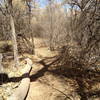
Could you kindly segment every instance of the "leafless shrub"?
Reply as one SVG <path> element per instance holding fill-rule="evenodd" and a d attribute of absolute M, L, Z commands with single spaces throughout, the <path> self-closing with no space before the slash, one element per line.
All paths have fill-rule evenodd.
<path fill-rule="evenodd" d="M 100 20 L 98 15 L 100 7 L 99 9 L 99 4 L 98 2 L 100 1 L 92 0 L 91 1 L 90 3 L 89 1 L 89 5 L 88 2 L 84 2 L 87 0 L 82 0 L 82 1 L 80 4 L 78 1 L 74 0 L 72 0 L 71 4 L 73 5 L 72 8 L 73 11 L 75 5 L 84 7 L 79 9 L 82 9 L 79 12 L 74 14 L 72 11 L 72 18 L 70 20 L 70 30 L 71 34 L 70 37 L 71 39 L 70 43 L 72 43 L 63 50 L 62 51 L 62 56 L 63 54 L 62 59 L 64 60 L 60 61 L 64 63 L 67 62 L 69 60 L 71 60 L 72 64 L 74 61 L 74 65 L 76 63 L 78 65 L 84 68 L 87 68 L 87 66 L 90 70 L 93 66 L 96 69 L 100 68 L 98 67 L 97 67 L 100 62 L 100 29 L 99 31 L 100 24 Z M 72 47 L 71 44 L 74 44 Z M 77 51 L 76 49 L 77 46 Z M 88 4 L 88 6 L 86 5 Z M 79 4 L 81 5 L 78 5 Z"/>

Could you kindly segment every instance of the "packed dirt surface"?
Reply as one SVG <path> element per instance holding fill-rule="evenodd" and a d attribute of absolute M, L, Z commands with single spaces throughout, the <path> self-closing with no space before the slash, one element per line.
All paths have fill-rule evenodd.
<path fill-rule="evenodd" d="M 39 39 L 37 43 L 36 39 L 35 42 L 36 50 L 35 48 L 36 55 L 32 57 L 34 63 L 32 69 L 30 77 L 31 78 L 31 82 L 29 92 L 27 96 L 26 100 L 71 100 L 69 99 L 74 100 L 80 100 L 80 97 L 75 91 L 77 87 L 77 84 L 73 81 L 62 76 L 58 76 L 48 71 L 49 65 L 53 61 L 52 58 L 57 55 L 57 52 L 51 52 L 47 47 L 43 47 L 43 44 L 41 47 L 42 42 L 43 41 Z M 73 85 L 74 84 L 76 85 Z"/>
<path fill-rule="evenodd" d="M 100 84 L 99 80 L 100 80 L 99 74 L 93 74 L 90 72 L 88 76 L 88 72 L 85 75 L 84 72 L 79 69 L 70 68 L 70 66 L 69 65 L 63 66 L 59 66 L 54 64 L 55 60 L 56 62 L 56 57 L 57 53 L 58 52 L 54 51 L 51 52 L 44 44 L 42 39 L 36 39 L 35 37 L 35 55 L 25 54 L 20 56 L 21 61 L 22 59 L 22 66 L 20 66 L 16 74 L 14 71 L 12 73 L 10 67 L 8 71 L 9 72 L 8 76 L 12 78 L 13 77 L 19 77 L 22 75 L 21 68 L 22 70 L 24 66 L 23 64 L 25 63 L 24 60 L 26 58 L 30 58 L 33 62 L 32 69 L 30 75 L 30 79 L 31 81 L 29 90 L 27 96 L 25 100 L 96 100 L 100 100 Z M 4 88 L 0 88 L 1 95 L 5 95 L 5 98 L 10 95 L 11 95 L 13 91 L 10 90 L 17 88 L 20 83 L 20 79 L 17 83 L 15 79 L 14 82 L 6 83 L 0 86 Z M 4 99 L 0 98 L 0 100 L 7 100 L 5 99 Z M 86 98 L 86 94 L 89 98 L 88 99 Z M 92 77 L 89 76 L 90 74 Z"/>
<path fill-rule="evenodd" d="M 62 71 L 62 69 L 61 68 L 60 70 L 58 65 L 58 68 L 59 70 L 56 70 L 57 69 L 57 65 L 55 69 L 55 67 L 53 63 L 55 61 L 54 59 L 57 53 L 51 52 L 45 48 L 42 48 L 38 49 L 38 54 L 40 51 L 39 57 L 37 56 L 33 56 L 33 62 L 34 62 L 30 76 L 31 81 L 30 86 L 29 92 L 27 96 L 26 100 L 86 100 L 85 98 L 86 95 L 88 95 L 91 97 L 87 100 L 100 100 L 100 98 L 97 96 L 99 95 L 100 83 L 99 81 L 100 79 L 99 75 L 98 75 L 95 77 L 88 79 L 88 75 L 84 77 L 86 77 L 86 79 L 82 79 L 81 76 L 82 74 L 82 78 L 84 74 L 83 72 L 79 72 L 76 70 L 71 69 L 67 71 L 67 70 Z M 68 66 L 66 66 L 66 68 L 71 68 Z M 65 75 L 62 74 L 66 73 L 65 74 Z M 56 74 L 58 73 L 60 74 Z M 97 79 L 97 83 L 96 81 Z"/>
<path fill-rule="evenodd" d="M 58 76 L 53 74 L 54 73 L 49 72 L 47 68 L 45 67 L 50 67 L 45 65 L 46 64 L 49 62 L 45 63 L 44 61 L 43 63 L 41 59 L 37 58 L 37 62 L 36 63 L 34 62 L 30 77 L 31 78 L 31 82 L 29 92 L 27 97 L 26 100 L 71 100 L 69 99 L 74 100 L 80 100 L 80 97 L 75 91 L 77 87 L 77 83 L 76 85 L 75 81 L 73 81 L 69 79 L 62 76 Z M 44 55 L 45 56 L 42 55 L 43 59 L 44 57 L 44 56 L 47 57 Z M 50 57 L 52 54 L 51 52 L 51 54 Z M 35 60 L 36 62 L 36 59 Z M 39 60 L 41 61 L 38 61 Z"/>
<path fill-rule="evenodd" d="M 65 69 L 68 67 L 68 70 L 64 70 L 63 72 L 62 67 L 60 70 L 59 68 L 59 66 L 55 68 L 55 67 L 52 62 L 56 61 L 55 60 L 55 56 L 57 55 L 57 52 L 52 52 L 46 47 L 40 44 L 44 44 L 42 40 L 39 39 L 37 43 L 37 39 L 35 39 L 35 43 L 36 49 L 35 48 L 36 55 L 32 57 L 34 63 L 32 69 L 30 77 L 31 78 L 31 82 L 29 92 L 27 96 L 26 100 L 96 100 L 100 100 L 99 96 L 100 82 L 96 82 L 96 80 L 99 81 L 100 79 L 99 74 L 95 77 L 92 79 L 93 78 L 87 79 L 88 75 L 86 76 L 86 80 L 82 78 L 84 74 L 85 73 L 78 70 L 72 70 L 68 64 Z M 86 97 L 87 94 L 90 97 L 87 99 Z M 91 84 L 94 83 L 94 84 L 90 86 L 92 87 L 88 86 Z M 56 70 L 57 68 L 58 70 Z M 59 72 L 60 71 L 60 74 Z M 68 77 L 65 77 L 66 76 Z"/>

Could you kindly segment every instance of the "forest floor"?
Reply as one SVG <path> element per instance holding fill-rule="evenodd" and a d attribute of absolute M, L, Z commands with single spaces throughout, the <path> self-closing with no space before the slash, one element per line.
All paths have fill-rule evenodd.
<path fill-rule="evenodd" d="M 41 39 L 37 39 L 36 37 L 35 42 L 35 55 L 25 54 L 22 56 L 19 57 L 22 59 L 24 55 L 24 58 L 28 57 L 32 59 L 33 63 L 32 69 L 30 75 L 31 82 L 30 84 L 30 88 L 28 94 L 26 98 L 26 100 L 100 100 L 100 73 L 85 72 L 79 69 L 69 67 L 71 66 L 69 65 L 60 65 L 60 66 L 53 64 L 56 62 L 56 58 L 57 52 L 51 52 L 47 47 L 43 46 L 43 42 Z M 13 88 L 16 88 L 19 84 L 19 82 L 18 82 L 14 85 L 13 81 L 11 84 L 11 85 L 13 85 Z M 13 73 L 10 72 L 9 76 L 11 77 Z M 23 66 L 23 59 L 22 61 L 22 66 Z M 3 84 L 3 87 L 5 87 L 5 84 Z M 9 83 L 8 83 L 7 82 L 8 86 L 10 85 Z M 23 67 L 21 67 L 19 68 L 23 68 Z M 18 75 L 20 73 L 19 71 Z M 9 91 L 9 89 L 8 87 L 8 91 Z M 0 99 L 1 100 L 3 100 L 4 99 Z M 2 93 L 2 88 L 1 91 Z M 7 88 L 6 89 L 7 91 Z"/>
<path fill-rule="evenodd" d="M 56 58 L 57 52 L 52 52 L 45 47 L 43 47 L 40 45 L 44 43 L 41 42 L 43 41 L 39 39 L 38 41 L 37 38 L 35 42 L 36 50 L 35 48 L 36 56 L 33 56 L 33 62 L 34 62 L 30 77 L 31 79 L 30 89 L 27 97 L 26 100 L 100 100 L 100 73 L 95 73 L 95 74 L 91 72 L 85 72 L 78 69 L 70 68 L 70 65 L 62 66 L 64 65 L 59 66 L 54 64 L 56 62 Z M 85 75 L 86 74 L 88 75 Z"/>
<path fill-rule="evenodd" d="M 33 63 L 34 61 L 33 67 L 31 73 L 31 77 L 30 75 L 31 80 L 30 89 L 27 97 L 26 100 L 70 100 L 71 97 L 72 99 L 73 100 L 81 100 L 78 98 L 80 98 L 78 94 L 75 91 L 75 90 L 77 87 L 77 86 L 76 82 L 71 80 L 72 79 L 65 78 L 65 77 L 61 75 L 57 75 L 52 72 L 49 71 L 53 69 L 53 66 L 51 65 L 52 61 L 53 63 L 54 57 L 56 53 L 52 52 L 51 52 L 45 48 L 41 48 L 36 51 L 37 53 L 38 51 L 38 55 L 37 57 L 33 57 Z"/>

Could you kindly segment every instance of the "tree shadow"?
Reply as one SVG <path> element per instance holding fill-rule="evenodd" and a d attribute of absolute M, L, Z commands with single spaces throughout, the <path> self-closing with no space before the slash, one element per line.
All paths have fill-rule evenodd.
<path fill-rule="evenodd" d="M 45 72 L 47 72 L 49 67 L 57 61 L 59 59 L 54 59 L 57 57 L 52 57 L 50 58 L 49 56 L 48 60 L 50 60 L 50 61 L 48 61 L 45 63 L 46 62 L 44 61 L 48 59 L 46 58 L 38 62 L 40 64 L 44 66 L 41 70 L 40 70 L 34 75 L 32 75 L 30 76 L 31 82 L 36 80 L 40 77 L 44 76 Z M 53 61 L 51 62 L 51 59 L 53 59 Z M 46 64 L 46 63 L 50 63 L 48 64 Z"/>
<path fill-rule="evenodd" d="M 5 73 L 0 73 L 0 85 L 1 85 L 8 82 L 8 78 L 9 79 L 7 74 Z"/>
<path fill-rule="evenodd" d="M 57 75 L 62 75 L 70 79 L 75 80 L 76 80 L 76 81 L 78 85 L 78 86 L 77 90 L 76 90 L 79 95 L 81 96 L 81 100 L 88 100 L 88 98 L 93 96 L 100 97 L 100 88 L 98 91 L 94 90 L 94 91 L 91 90 L 92 86 L 97 84 L 100 83 L 100 73 L 98 72 L 87 70 L 82 69 L 75 67 L 71 67 L 69 66 L 68 68 L 68 65 L 62 65 L 55 67 L 58 69 L 50 70 L 48 71 L 50 72 Z M 86 90 L 87 88 L 88 92 Z"/>
<path fill-rule="evenodd" d="M 11 77 L 10 79 L 6 73 L 1 73 L 0 76 L 0 85 L 12 82 L 16 82 L 15 83 L 20 81 L 24 78 L 25 78 L 29 77 L 29 73 L 26 73 L 19 77 Z"/>
<path fill-rule="evenodd" d="M 45 72 L 49 72 L 58 76 L 61 76 L 62 75 L 72 80 L 76 80 L 76 81 L 78 85 L 78 89 L 77 87 L 76 92 L 80 95 L 81 99 L 82 100 L 88 100 L 88 98 L 95 96 L 100 98 L 100 89 L 96 90 L 91 90 L 91 86 L 95 85 L 99 83 L 100 83 L 100 72 L 97 72 L 85 69 L 85 70 L 81 68 L 73 66 L 74 67 L 72 67 L 68 65 L 58 65 L 57 61 L 58 63 L 59 59 L 62 59 L 60 58 L 56 58 L 56 56 L 54 60 L 54 58 L 51 58 L 52 59 L 51 61 L 49 57 L 38 62 L 36 63 L 39 63 L 44 66 L 41 70 L 37 71 L 37 73 L 33 75 L 30 76 L 30 78 L 31 82 L 35 81 L 39 78 L 43 76 L 44 76 Z M 22 80 L 23 78 L 28 77 L 29 77 L 29 74 L 27 73 L 25 74 L 20 77 L 16 77 L 8 78 L 8 75 L 4 75 L 5 79 L 4 77 L 5 80 L 4 83 L 11 82 L 18 82 Z M 52 69 L 51 67 L 50 69 L 51 66 L 56 67 Z M 48 60 L 47 62 L 44 60 Z M 0 78 L 1 80 L 1 76 L 2 76 L 1 74 Z M 2 83 L 0 80 L 0 84 Z M 85 90 L 87 89 L 88 91 Z M 57 65 L 55 64 L 57 63 Z"/>
<path fill-rule="evenodd" d="M 46 61 L 44 60 L 47 59 L 46 57 L 45 59 L 44 59 L 36 63 L 39 63 L 44 66 L 41 70 L 40 70 L 34 75 L 29 76 L 29 73 L 26 73 L 21 76 L 17 77 L 13 77 L 9 78 L 8 74 L 4 73 L 0 73 L 0 85 L 5 84 L 11 82 L 18 82 L 22 80 L 23 78 L 30 77 L 31 81 L 31 82 L 37 80 L 38 78 L 43 76 L 46 71 L 48 71 L 48 67 L 53 64 L 56 60 L 55 60 L 52 62 L 48 64 L 47 64 L 43 61 Z M 53 59 L 55 57 L 50 57 L 52 58 L 48 58 L 48 59 Z"/>
<path fill-rule="evenodd" d="M 97 72 L 92 70 L 84 69 L 79 67 L 73 66 L 74 67 L 67 65 L 58 65 L 59 61 L 62 58 L 57 58 L 51 62 L 49 61 L 50 63 L 49 64 L 45 63 L 47 61 L 44 61 L 48 59 L 47 58 L 42 60 L 39 63 L 43 65 L 44 66 L 43 69 L 39 70 L 35 75 L 30 76 L 32 82 L 33 81 L 34 81 L 40 77 L 41 77 L 45 74 L 44 73 L 48 71 L 49 72 L 56 75 L 60 76 L 62 75 L 72 80 L 76 80 L 76 81 L 78 85 L 78 89 L 77 87 L 76 92 L 80 95 L 81 99 L 82 100 L 87 100 L 91 97 L 96 96 L 94 97 L 99 97 L 100 99 L 100 89 L 96 90 L 91 90 L 91 89 L 93 85 L 98 85 L 96 84 L 100 83 L 100 72 Z M 52 69 L 51 67 L 50 69 L 51 66 L 56 67 Z M 50 61 L 50 58 L 49 59 Z M 87 90 L 89 91 L 86 91 Z"/>

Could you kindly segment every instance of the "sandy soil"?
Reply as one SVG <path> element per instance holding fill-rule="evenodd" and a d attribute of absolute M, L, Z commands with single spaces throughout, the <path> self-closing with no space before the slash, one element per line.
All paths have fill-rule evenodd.
<path fill-rule="evenodd" d="M 54 57 L 57 53 L 58 52 L 51 52 L 47 47 L 43 47 L 41 46 L 42 42 L 42 40 L 38 40 L 38 41 L 37 43 L 35 39 L 35 43 L 36 49 L 35 48 L 36 55 L 32 57 L 34 63 L 33 66 L 31 73 L 31 82 L 29 92 L 27 96 L 26 100 L 71 100 L 69 99 L 74 100 L 80 100 L 80 99 L 79 95 L 75 92 L 75 90 L 77 87 L 77 85 L 75 86 L 72 85 L 75 84 L 75 81 L 73 81 L 64 77 L 58 76 L 57 76 L 53 74 L 46 70 L 48 69 L 44 68 L 47 67 L 42 61 L 43 59 L 50 58 Z M 46 64 L 49 62 L 44 63 Z M 70 94 L 70 98 L 69 96 Z"/>
<path fill-rule="evenodd" d="M 98 94 L 99 97 L 95 97 L 87 99 L 89 100 L 100 100 L 99 96 L 100 90 L 100 81 L 99 83 L 100 78 L 99 75 L 96 76 L 88 80 L 87 76 L 85 80 L 82 79 L 83 75 L 80 70 L 80 73 L 78 73 L 78 70 L 71 69 L 69 66 L 65 66 L 68 67 L 66 71 L 61 69 L 61 70 L 55 70 L 55 72 L 54 73 L 52 69 L 55 69 L 55 67 L 56 66 L 52 65 L 53 60 L 54 62 L 55 57 L 57 54 L 57 52 L 51 52 L 44 44 L 43 40 L 35 38 L 35 55 L 26 54 L 25 53 L 23 58 L 28 57 L 32 59 L 33 63 L 32 70 L 30 74 L 31 83 L 30 84 L 30 88 L 26 98 L 26 100 L 87 100 L 81 97 L 88 94 L 85 94 L 87 93 L 90 91 L 90 96 L 93 95 Z M 9 90 L 8 92 L 10 91 L 10 87 L 14 86 L 15 89 L 17 87 L 19 83 L 18 81 L 18 84 L 12 83 L 11 84 L 7 83 L 9 85 L 4 84 L 4 88 L 5 87 L 9 86 L 7 87 L 9 88 L 4 90 Z M 14 74 L 15 72 L 12 73 L 11 72 L 9 76 L 15 75 Z M 61 74 L 57 74 L 56 75 L 57 71 L 60 71 Z M 65 73 L 67 75 L 66 78 L 63 74 Z M 92 84 L 92 87 L 89 87 L 89 84 Z M 86 87 L 84 89 L 84 83 Z M 18 76 L 20 73 L 19 71 Z M 22 57 L 23 56 L 19 57 L 22 58 Z M 1 97 L 0 100 L 2 100 Z M 92 76 L 95 74 L 91 75 Z M 21 68 L 23 68 L 22 66 Z M 85 90 L 85 93 L 84 92 Z"/>
<path fill-rule="evenodd" d="M 89 97 L 88 100 L 100 100 L 99 96 L 100 84 L 99 80 L 100 80 L 99 74 L 92 79 L 93 78 L 89 79 L 87 78 L 88 76 L 87 74 L 86 79 L 82 79 L 79 75 L 84 75 L 84 72 L 81 73 L 80 71 L 78 74 L 77 70 L 74 71 L 73 69 L 68 71 L 64 71 L 64 73 L 69 73 L 65 75 L 69 75 L 67 77 L 61 76 L 64 74 L 60 75 L 61 74 L 56 74 L 56 72 L 53 73 L 49 71 L 55 66 L 50 65 L 50 62 L 52 62 L 52 60 L 48 58 L 53 58 L 56 54 L 57 56 L 57 52 L 51 52 L 47 47 L 43 46 L 43 41 L 40 39 L 35 39 L 35 43 L 36 49 L 35 48 L 36 55 L 32 58 L 34 63 L 31 74 L 30 79 L 31 77 L 31 82 L 29 92 L 27 96 L 26 100 L 86 100 L 85 97 L 86 95 L 90 95 L 90 99 Z M 78 77 L 75 80 L 74 77 Z M 91 87 L 89 86 L 91 83 Z M 62 72 L 63 74 L 63 70 Z M 75 76 L 74 75 L 75 73 Z M 81 92 L 78 92 L 79 91 Z"/>
<path fill-rule="evenodd" d="M 71 100 L 69 99 L 74 100 L 80 100 L 80 97 L 79 96 L 75 91 L 77 87 L 77 85 L 77 84 L 75 82 L 76 81 L 73 81 L 62 76 L 61 78 L 61 76 L 57 76 L 45 70 L 45 71 L 41 69 L 45 68 L 46 67 L 40 64 L 34 64 L 33 67 L 31 74 L 31 82 L 29 92 L 27 97 L 26 100 Z M 76 84 L 76 85 L 76 86 L 72 86 L 74 85 L 72 84 Z M 70 94 L 70 99 L 69 97 Z"/>

